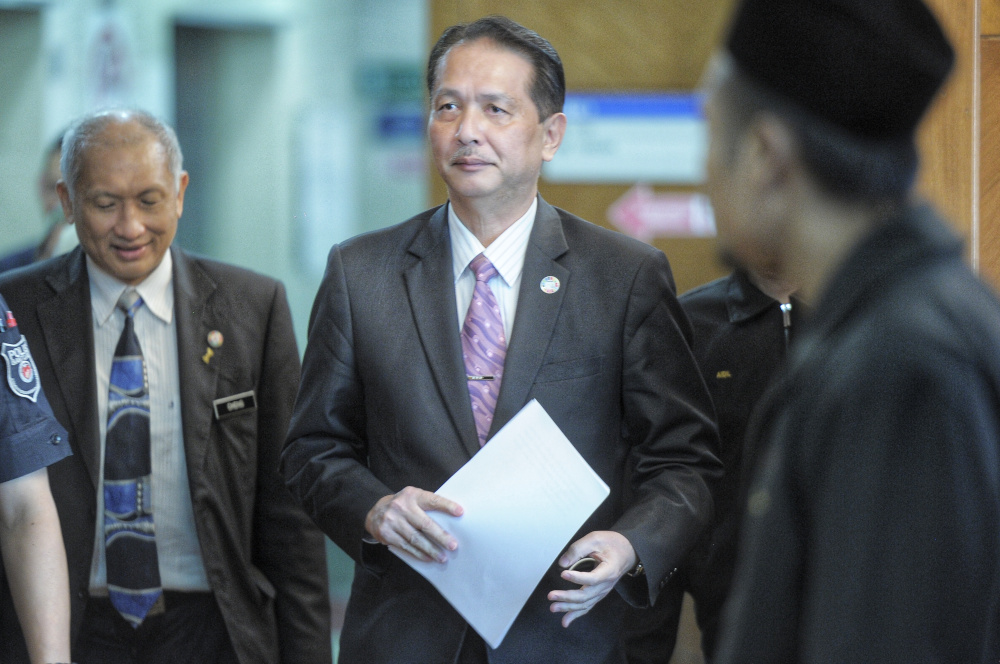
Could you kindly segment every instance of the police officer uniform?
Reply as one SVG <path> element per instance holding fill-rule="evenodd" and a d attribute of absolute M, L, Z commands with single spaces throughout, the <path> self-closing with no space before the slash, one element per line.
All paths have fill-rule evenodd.
<path fill-rule="evenodd" d="M 0 295 L 0 353 L 3 357 L 4 374 L 0 388 L 0 483 L 10 481 L 51 465 L 71 454 L 66 431 L 55 418 L 41 386 L 36 367 L 25 338 L 19 332 L 15 319 L 4 298 Z M 20 639 L 20 635 L 8 633 L 0 630 L 0 661 L 6 661 L 15 638 Z M 0 596 L 9 594 L 6 576 L 0 568 Z M 9 606 L 9 597 L 0 606 Z M 2 625 L 12 621 L 0 621 Z"/>
<path fill-rule="evenodd" d="M 26 339 L 18 331 L 16 321 L 5 300 L 0 295 L 0 353 L 3 357 L 4 383 L 0 390 L 0 483 L 20 477 L 50 465 L 71 454 L 66 431 L 55 418 L 43 391 Z"/>

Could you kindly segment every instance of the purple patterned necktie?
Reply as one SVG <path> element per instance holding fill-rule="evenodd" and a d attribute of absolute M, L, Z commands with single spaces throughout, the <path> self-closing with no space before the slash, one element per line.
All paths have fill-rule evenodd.
<path fill-rule="evenodd" d="M 475 275 L 476 281 L 474 292 L 462 330 L 462 346 L 473 413 L 477 429 L 480 446 L 484 445 L 492 422 L 502 379 L 503 365 L 506 352 L 506 340 L 499 307 L 493 293 L 488 284 L 489 279 L 498 275 L 497 270 L 483 254 L 478 254 L 469 265 Z"/>

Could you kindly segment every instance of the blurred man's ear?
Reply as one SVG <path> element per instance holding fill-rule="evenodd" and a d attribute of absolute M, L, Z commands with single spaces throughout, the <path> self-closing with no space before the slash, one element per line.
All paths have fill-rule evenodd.
<path fill-rule="evenodd" d="M 186 171 L 182 171 L 178 182 L 177 201 L 177 215 L 179 219 L 183 211 L 184 196 L 189 180 L 189 176 Z"/>
<path fill-rule="evenodd" d="M 758 185 L 762 187 L 778 187 L 784 185 L 791 175 L 795 158 L 795 143 L 788 125 L 771 114 L 763 113 L 751 124 L 746 137 L 750 142 L 751 156 L 751 163 L 755 168 L 754 174 L 758 179 Z"/>
<path fill-rule="evenodd" d="M 64 180 L 60 179 L 56 185 L 56 189 L 63 211 L 66 222 L 70 224 L 74 222 L 73 214 L 72 201 L 68 188 Z"/>
<path fill-rule="evenodd" d="M 791 130 L 787 124 L 771 114 L 763 113 L 750 124 L 743 137 L 737 138 L 739 167 L 747 169 L 749 190 L 756 199 L 756 208 L 771 219 L 784 219 L 790 211 L 796 194 L 793 190 L 796 182 L 796 170 L 798 161 L 795 140 Z"/>

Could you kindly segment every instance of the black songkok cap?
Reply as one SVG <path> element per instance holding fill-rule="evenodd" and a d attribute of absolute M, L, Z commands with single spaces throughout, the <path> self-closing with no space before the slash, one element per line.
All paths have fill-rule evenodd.
<path fill-rule="evenodd" d="M 953 64 L 954 52 L 933 15 L 920 0 L 743 0 L 733 20 L 726 45 L 741 72 L 823 119 L 863 137 L 878 140 L 909 139 Z"/>

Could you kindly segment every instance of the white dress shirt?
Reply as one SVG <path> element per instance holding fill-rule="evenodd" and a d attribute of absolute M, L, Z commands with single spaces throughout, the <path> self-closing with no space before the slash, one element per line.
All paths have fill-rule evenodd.
<path fill-rule="evenodd" d="M 535 221 L 538 200 L 536 196 L 526 213 L 485 248 L 478 239 L 458 218 L 450 204 L 448 206 L 448 219 L 451 241 L 459 331 L 463 327 L 475 288 L 475 276 L 468 266 L 478 254 L 483 253 L 496 269 L 499 275 L 489 280 L 488 284 L 497 300 L 504 326 L 505 338 L 510 342 L 528 241 Z"/>
<path fill-rule="evenodd" d="M 188 591 L 208 591 L 209 587 L 195 527 L 192 503 L 190 496 L 183 436 L 178 361 L 177 337 L 172 279 L 172 257 L 168 250 L 159 265 L 136 289 L 145 304 L 136 311 L 134 327 L 145 361 L 150 395 L 151 485 L 156 544 L 162 586 L 166 589 Z M 95 362 L 101 449 L 101 474 L 103 478 L 110 371 L 115 349 L 124 326 L 125 314 L 115 306 L 120 296 L 129 287 L 102 271 L 88 256 L 87 265 L 91 292 Z M 97 494 L 97 524 L 90 584 L 92 595 L 107 595 L 105 551 L 103 527 L 103 480 Z"/>

